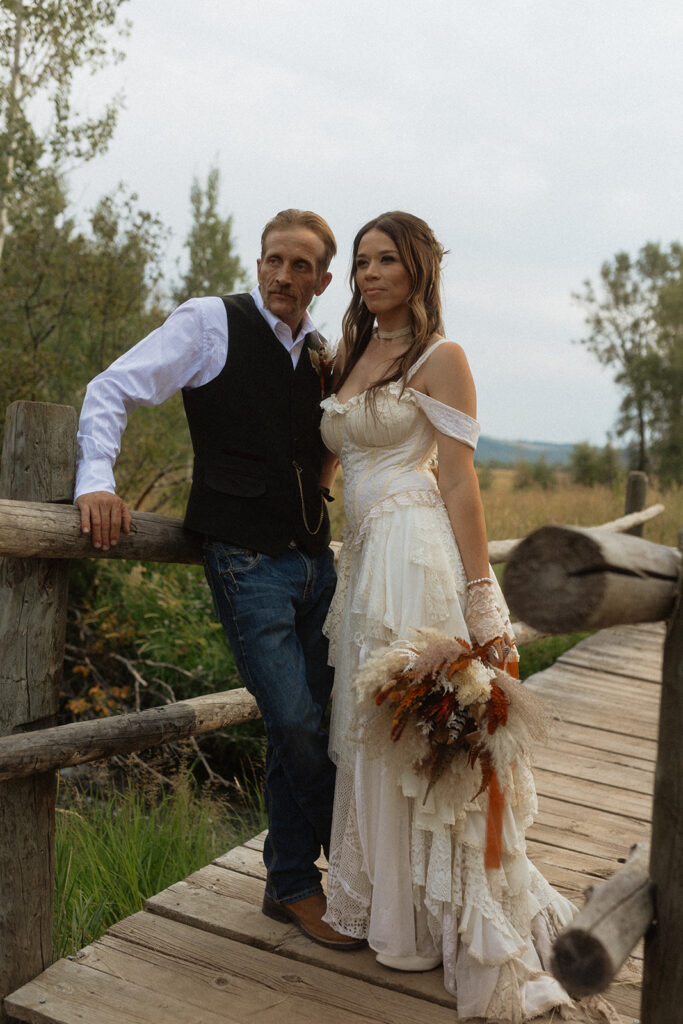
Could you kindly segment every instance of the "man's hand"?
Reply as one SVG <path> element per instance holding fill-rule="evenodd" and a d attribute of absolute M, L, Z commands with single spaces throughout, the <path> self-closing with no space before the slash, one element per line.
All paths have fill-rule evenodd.
<path fill-rule="evenodd" d="M 76 501 L 81 513 L 81 530 L 83 534 L 91 534 L 93 548 L 105 550 L 117 544 L 121 531 L 129 533 L 132 519 L 130 511 L 125 502 L 116 495 L 105 491 L 98 491 L 82 494 Z"/>

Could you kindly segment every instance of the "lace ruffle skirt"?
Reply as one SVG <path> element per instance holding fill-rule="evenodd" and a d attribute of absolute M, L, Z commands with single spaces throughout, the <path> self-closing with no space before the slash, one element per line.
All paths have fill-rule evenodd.
<path fill-rule="evenodd" d="M 431 505 L 395 506 L 367 519 L 357 537 L 346 536 L 340 559 L 338 589 L 326 624 L 335 676 L 330 749 L 338 769 L 328 881 L 328 921 L 342 933 L 367 938 L 372 949 L 396 956 L 443 954 L 445 987 L 457 998 L 458 1016 L 517 1022 L 537 1015 L 552 1007 L 571 1008 L 571 1000 L 546 970 L 553 935 L 575 915 L 574 907 L 548 884 L 526 857 L 525 832 L 536 810 L 535 788 L 529 766 L 518 764 L 507 783 L 501 870 L 488 872 L 484 867 L 487 796 L 475 798 L 480 779 L 462 757 L 424 803 L 425 782 L 412 771 L 409 751 L 400 752 L 400 744 L 383 743 L 372 723 L 359 714 L 351 687 L 355 670 L 371 651 L 408 636 L 414 627 L 432 627 L 456 636 L 468 637 L 462 609 L 466 599 L 466 578 L 445 508 L 438 502 Z"/>

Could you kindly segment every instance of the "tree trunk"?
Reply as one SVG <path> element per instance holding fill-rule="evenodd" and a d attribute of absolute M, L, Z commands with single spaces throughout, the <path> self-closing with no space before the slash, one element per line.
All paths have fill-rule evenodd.
<path fill-rule="evenodd" d="M 0 999 L 44 970 L 52 960 L 54 864 L 55 772 L 49 772 L 32 778 L 0 782 Z M 0 562 L 0 735 L 18 733 L 53 724 L 63 661 L 69 562 L 40 559 L 4 558 Z M 39 403 L 16 402 L 8 408 L 0 480 L 0 496 L 22 500 L 67 501 L 72 500 L 75 459 L 76 414 L 73 408 Z M 7 1020 L 0 1004 L 0 1021 Z"/>
<path fill-rule="evenodd" d="M 17 92 L 19 81 L 24 12 L 22 0 L 16 0 L 15 7 L 15 25 L 13 58 L 11 75 L 8 90 L 6 122 L 6 136 L 8 140 L 5 175 L 2 192 L 0 194 L 0 263 L 1 265 L 8 224 L 9 198 L 14 178 L 15 155 L 17 147 L 16 128 Z"/>
<path fill-rule="evenodd" d="M 625 509 L 625 514 L 630 514 L 642 510 L 645 506 L 647 497 L 648 479 L 646 473 L 638 471 L 631 471 L 628 475 L 626 488 Z M 638 523 L 627 531 L 630 535 L 642 537 L 643 533 L 643 523 Z"/>
<path fill-rule="evenodd" d="M 647 474 L 649 460 L 647 450 L 646 435 L 645 416 L 643 407 L 639 402 L 638 407 L 638 427 L 639 449 L 639 461 L 638 470 Z"/>

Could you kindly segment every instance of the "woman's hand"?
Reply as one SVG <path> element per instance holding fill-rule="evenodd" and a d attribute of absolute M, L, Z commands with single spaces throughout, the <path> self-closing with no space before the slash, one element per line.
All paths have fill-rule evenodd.
<path fill-rule="evenodd" d="M 488 660 L 496 667 L 500 667 L 510 660 L 517 661 L 519 657 L 517 651 L 515 638 L 510 633 L 506 631 L 501 638 L 494 640 L 490 645 L 487 654 Z"/>
<path fill-rule="evenodd" d="M 465 617 L 471 640 L 488 649 L 488 660 L 497 667 L 502 667 L 507 660 L 518 660 L 515 645 L 515 639 L 509 628 L 509 622 L 499 605 L 493 581 L 485 577 L 468 586 L 468 600 Z"/>

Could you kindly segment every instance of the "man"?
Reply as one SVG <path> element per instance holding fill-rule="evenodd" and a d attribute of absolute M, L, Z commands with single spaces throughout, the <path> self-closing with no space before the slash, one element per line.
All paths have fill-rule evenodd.
<path fill-rule="evenodd" d="M 327 737 L 320 723 L 330 696 L 332 679 L 322 627 L 335 585 L 325 500 L 335 468 L 319 438 L 321 379 L 308 353 L 321 345 L 307 310 L 314 295 L 321 295 L 330 282 L 329 264 L 337 249 L 333 234 L 323 218 L 309 211 L 285 210 L 269 221 L 262 234 L 257 287 L 249 294 L 188 300 L 163 324 L 89 384 L 80 419 L 76 496 L 83 533 L 90 533 L 94 547 L 107 551 L 130 526 L 130 511 L 114 491 L 113 467 L 128 414 L 139 404 L 158 404 L 181 388 L 194 449 L 193 481 L 185 518 L 186 526 L 204 536 L 203 561 L 213 600 L 245 685 L 258 701 L 267 736 L 265 796 L 269 827 L 264 853 L 267 875 L 263 912 L 277 920 L 294 922 L 314 941 L 340 949 L 356 948 L 360 943 L 337 933 L 321 919 L 326 907 L 316 863 L 321 847 L 328 852 L 335 770 L 327 755 Z"/>

